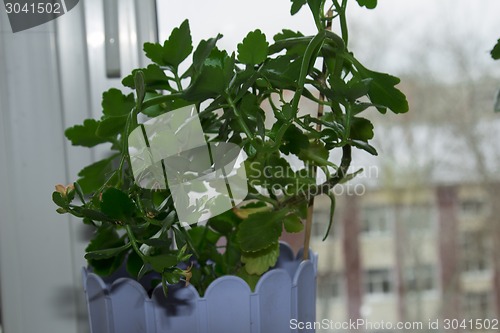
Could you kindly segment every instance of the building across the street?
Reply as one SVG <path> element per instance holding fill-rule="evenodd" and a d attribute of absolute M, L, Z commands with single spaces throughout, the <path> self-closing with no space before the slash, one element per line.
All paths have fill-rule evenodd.
<path fill-rule="evenodd" d="M 340 324 L 359 319 L 364 325 L 356 331 L 376 332 L 397 331 L 442 331 L 459 332 L 498 330 L 498 299 L 500 291 L 494 282 L 496 277 L 493 262 L 495 241 L 500 229 L 498 209 L 494 194 L 499 186 L 466 183 L 429 186 L 366 188 L 362 195 L 342 195 L 338 197 L 331 235 L 327 240 L 322 241 L 329 220 L 330 199 L 321 197 L 315 201 L 315 214 L 311 247 L 319 253 L 317 304 L 317 321 L 323 320 L 324 331 L 349 332 Z"/>

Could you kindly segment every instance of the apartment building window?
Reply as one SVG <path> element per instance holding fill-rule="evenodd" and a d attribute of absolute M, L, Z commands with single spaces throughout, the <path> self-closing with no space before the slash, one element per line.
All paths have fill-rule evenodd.
<path fill-rule="evenodd" d="M 481 215 L 484 211 L 484 201 L 477 199 L 469 199 L 462 201 L 460 205 L 461 212 L 463 215 L 472 217 Z"/>
<path fill-rule="evenodd" d="M 367 206 L 362 208 L 362 215 L 361 230 L 363 234 L 386 234 L 391 231 L 392 223 L 391 218 L 392 210 L 387 206 Z"/>
<path fill-rule="evenodd" d="M 416 266 L 409 267 L 405 269 L 405 286 L 408 291 L 413 292 L 417 292 L 430 290 L 434 289 L 435 285 L 435 268 L 431 265 L 420 265 Z"/>
<path fill-rule="evenodd" d="M 317 293 L 319 298 L 326 299 L 336 298 L 340 296 L 340 291 L 341 289 L 340 284 L 342 280 L 342 274 L 338 272 L 329 272 L 318 276 L 318 288 Z"/>
<path fill-rule="evenodd" d="M 461 238 L 461 254 L 462 268 L 464 272 L 482 271 L 488 269 L 489 263 L 488 259 L 489 257 L 487 249 L 487 239 L 486 234 L 482 231 L 471 231 L 462 233 Z"/>
<path fill-rule="evenodd" d="M 424 204 L 418 205 L 411 205 L 404 207 L 402 217 L 403 222 L 405 225 L 406 230 L 410 231 L 415 232 L 429 231 L 432 224 L 432 210 L 430 205 Z"/>
<path fill-rule="evenodd" d="M 492 313 L 492 309 L 490 297 L 490 293 L 486 292 L 469 292 L 464 295 L 463 304 L 466 317 L 470 319 L 475 319 L 480 318 L 487 319 Z"/>
<path fill-rule="evenodd" d="M 391 292 L 391 271 L 388 269 L 370 269 L 365 272 L 364 281 L 365 288 L 365 292 L 369 294 L 387 294 Z"/>

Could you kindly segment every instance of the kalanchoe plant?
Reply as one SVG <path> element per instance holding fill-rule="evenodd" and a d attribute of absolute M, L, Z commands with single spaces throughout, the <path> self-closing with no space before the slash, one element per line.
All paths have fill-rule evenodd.
<path fill-rule="evenodd" d="M 333 187 L 352 178 L 355 174 L 348 174 L 352 147 L 375 155 L 377 150 L 368 143 L 373 136 L 373 124 L 361 115 L 370 108 L 382 112 L 405 113 L 408 109 L 407 99 L 395 86 L 401 81 L 394 76 L 369 70 L 349 51 L 346 18 L 347 0 L 292 0 L 291 14 L 295 14 L 303 7 L 309 7 L 318 31 L 315 36 L 305 36 L 301 33 L 285 29 L 269 41 L 260 30 L 250 31 L 232 54 L 215 46 L 221 35 L 201 42 L 193 49 L 188 20 L 184 21 L 163 44 L 145 43 L 144 51 L 153 64 L 136 70 L 122 80 L 123 85 L 135 92 L 123 92 L 115 88 L 104 92 L 102 102 L 103 114 L 100 120 L 89 119 L 66 130 L 65 134 L 73 145 L 88 147 L 108 143 L 112 149 L 108 157 L 84 168 L 74 186 L 58 188 L 52 195 L 60 213 L 69 213 L 96 227 L 95 236 L 88 246 L 86 257 L 94 272 L 107 276 L 125 263 L 128 272 L 137 279 L 155 271 L 164 284 L 189 280 L 201 293 L 217 277 L 230 274 L 238 275 L 253 286 L 263 273 L 275 264 L 279 251 L 278 240 L 283 232 L 298 232 L 310 228 L 313 197 L 325 193 L 332 198 L 332 213 L 334 205 Z M 211 218 L 205 223 L 186 228 L 178 221 L 170 189 L 150 190 L 137 186 L 131 169 L 127 138 L 140 121 L 159 116 L 187 105 L 195 105 L 207 142 L 230 142 L 242 147 L 247 156 L 245 163 L 248 181 L 248 195 L 238 207 Z M 331 150 L 341 150 L 342 156 L 336 165 L 328 159 Z M 308 99 L 314 107 L 299 113 L 299 101 Z M 301 168 L 292 167 L 287 156 L 293 156 L 304 163 Z M 358 5 L 374 8 L 377 0 L 357 0 Z M 325 173 L 326 181 L 317 185 L 316 174 L 318 169 Z M 339 22 L 341 36 L 330 30 L 332 23 Z M 187 71 L 181 72 L 180 65 L 188 61 Z"/>

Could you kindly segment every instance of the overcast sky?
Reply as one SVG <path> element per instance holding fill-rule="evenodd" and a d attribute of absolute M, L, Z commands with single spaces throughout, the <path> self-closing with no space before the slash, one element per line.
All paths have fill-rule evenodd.
<path fill-rule="evenodd" d="M 350 29 L 352 36 L 350 46 L 361 60 L 377 69 L 399 74 L 419 66 L 423 55 L 434 71 L 446 73 L 451 65 L 449 61 L 449 43 L 464 43 L 470 61 L 476 63 L 484 71 L 499 73 L 500 66 L 489 59 L 488 52 L 500 36 L 500 0 L 381 0 L 375 10 L 360 8 L 355 1 L 351 0 L 348 8 Z M 160 40 L 167 38 L 172 28 L 177 27 L 184 19 L 189 18 L 195 44 L 201 39 L 213 37 L 220 32 L 225 36 L 219 45 L 229 50 L 235 50 L 237 45 L 249 31 L 259 28 L 272 40 L 272 36 L 283 28 L 302 31 L 305 35 L 316 33 L 308 8 L 303 8 L 300 13 L 293 17 L 289 15 L 290 0 L 232 0 L 188 1 L 158 0 Z"/>
<path fill-rule="evenodd" d="M 500 36 L 500 0 L 379 0 L 379 4 L 374 11 L 359 7 L 355 0 L 351 0 L 348 10 L 350 33 L 350 48 L 361 61 L 372 69 L 399 75 L 411 74 L 421 76 L 423 80 L 440 79 L 447 81 L 459 80 L 464 71 L 459 67 L 466 66 L 467 70 L 480 76 L 486 74 L 497 78 L 500 86 L 500 61 L 493 61 L 488 53 Z M 172 28 L 178 26 L 185 18 L 189 18 L 194 42 L 214 36 L 220 32 L 225 36 L 219 45 L 231 51 L 235 50 L 238 43 L 243 39 L 247 32 L 258 28 L 266 33 L 268 41 L 272 41 L 272 36 L 284 28 L 301 31 L 305 34 L 315 34 L 315 29 L 309 10 L 305 8 L 295 16 L 289 16 L 290 0 L 234 0 L 184 1 L 158 0 L 160 40 L 167 38 Z M 357 151 L 356 159 L 358 166 L 375 165 L 377 160 Z M 417 152 L 425 165 L 428 152 L 428 142 L 424 140 L 421 151 Z M 440 141 L 444 146 L 447 142 L 441 137 Z M 444 162 L 449 158 L 440 155 Z M 400 164 L 405 161 L 396 161 Z"/>

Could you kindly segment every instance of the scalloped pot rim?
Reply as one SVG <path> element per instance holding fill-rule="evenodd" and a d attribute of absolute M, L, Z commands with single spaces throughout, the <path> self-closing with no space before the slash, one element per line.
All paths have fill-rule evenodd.
<path fill-rule="evenodd" d="M 241 284 L 247 288 L 250 295 L 255 295 L 259 293 L 266 280 L 270 279 L 275 276 L 283 275 L 283 279 L 291 281 L 292 288 L 297 286 L 302 272 L 312 265 L 315 276 L 317 272 L 317 254 L 310 251 L 311 257 L 309 260 L 300 260 L 303 250 L 301 249 L 295 256 L 289 245 L 280 241 L 280 255 L 276 266 L 262 275 L 257 284 L 254 291 L 252 292 L 249 285 L 240 277 L 232 275 L 223 276 L 216 279 L 208 286 L 204 297 L 201 297 L 195 287 L 190 285 L 183 288 L 189 290 L 200 299 L 206 298 L 206 295 L 210 295 L 212 290 L 216 288 L 219 284 L 230 282 Z M 82 270 L 83 286 L 86 292 L 89 281 L 93 281 L 98 284 L 101 290 L 107 295 L 113 294 L 117 290 L 125 284 L 127 284 L 135 289 L 144 296 L 145 299 L 150 299 L 154 300 L 154 296 L 159 292 L 163 294 L 162 286 L 159 285 L 155 287 L 150 297 L 142 285 L 137 281 L 131 278 L 125 277 L 121 277 L 109 284 L 105 282 L 101 277 L 94 273 L 90 272 L 84 267 Z"/>

